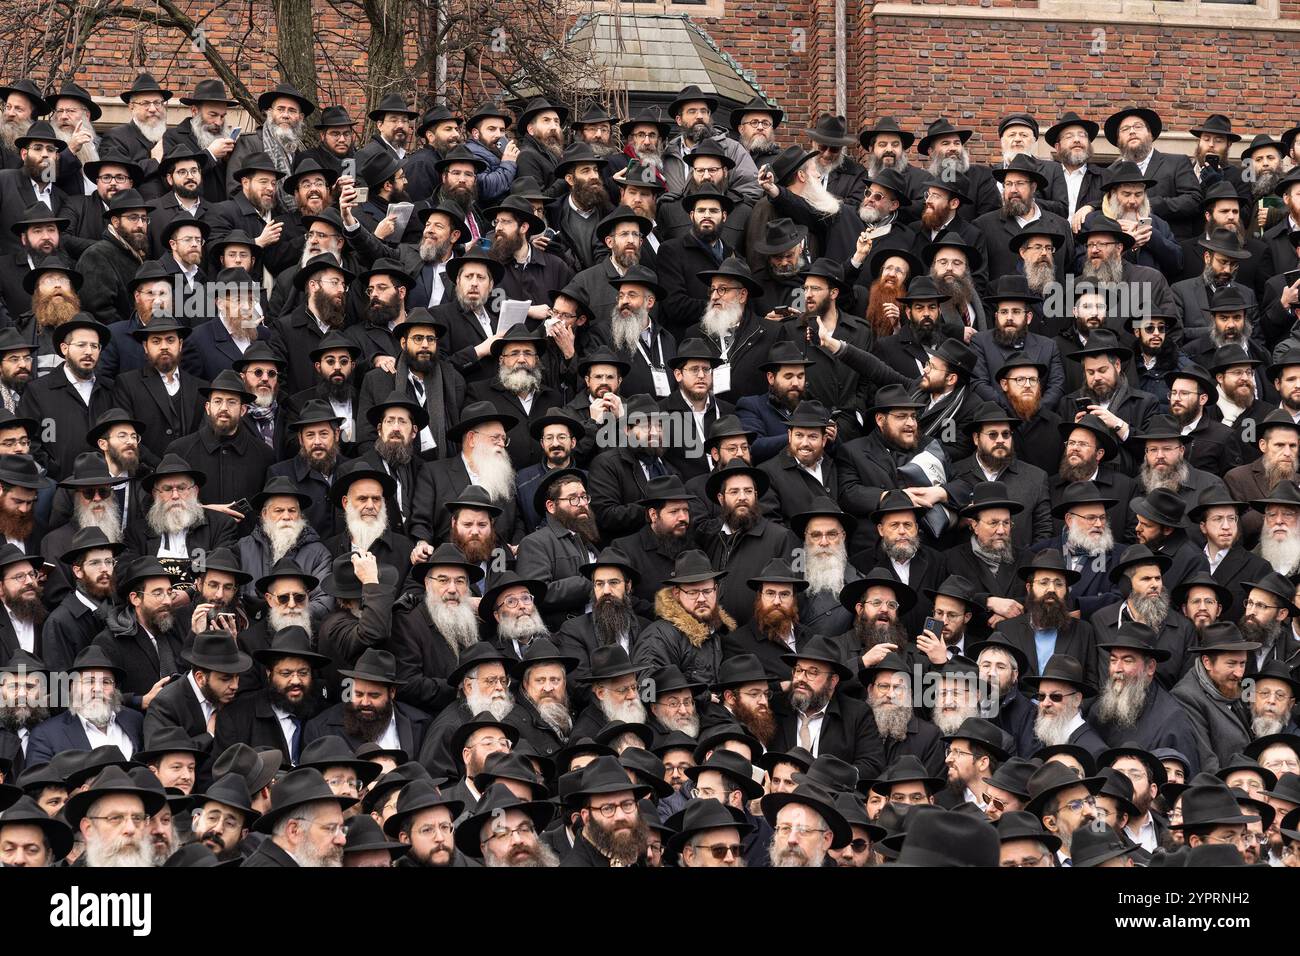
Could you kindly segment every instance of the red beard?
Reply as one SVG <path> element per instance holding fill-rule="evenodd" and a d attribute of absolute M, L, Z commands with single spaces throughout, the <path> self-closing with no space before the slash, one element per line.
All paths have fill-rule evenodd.
<path fill-rule="evenodd" d="M 874 280 L 869 291 L 869 305 L 866 318 L 877 338 L 881 338 L 894 334 L 897 330 L 897 321 L 885 315 L 884 307 L 887 303 L 898 305 L 898 297 L 903 293 L 903 289 L 893 274 Z"/>

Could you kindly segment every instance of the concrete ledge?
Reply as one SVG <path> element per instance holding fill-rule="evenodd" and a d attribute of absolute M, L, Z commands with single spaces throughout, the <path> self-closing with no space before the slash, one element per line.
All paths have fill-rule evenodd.
<path fill-rule="evenodd" d="M 1082 3 L 1075 0 L 1042 0 L 1039 8 L 1003 7 L 946 4 L 937 5 L 890 2 L 878 3 L 864 12 L 869 18 L 999 20 L 1033 22 L 1074 22 L 1113 26 L 1120 17 L 1124 26 L 1143 25 L 1209 30 L 1231 29 L 1280 33 L 1300 33 L 1300 20 L 1278 19 L 1277 0 L 1263 0 L 1258 4 L 1163 2 L 1159 0 L 1103 0 L 1097 3 Z"/>

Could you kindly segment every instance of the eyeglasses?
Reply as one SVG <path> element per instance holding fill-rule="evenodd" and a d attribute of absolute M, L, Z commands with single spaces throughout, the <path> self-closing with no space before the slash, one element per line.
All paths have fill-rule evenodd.
<path fill-rule="evenodd" d="M 1079 695 L 1080 691 L 1066 693 L 1062 692 L 1041 692 L 1031 695 L 1030 699 L 1036 703 L 1040 703 L 1045 700 L 1050 700 L 1054 703 L 1060 703 L 1068 698 Z"/>
<path fill-rule="evenodd" d="M 573 508 L 590 502 L 591 498 L 589 494 L 583 493 L 581 494 L 574 494 L 564 498 L 558 498 L 553 500 L 559 501 L 563 501 Z"/>
<path fill-rule="evenodd" d="M 451 583 L 458 587 L 464 587 L 468 586 L 468 578 L 465 574 L 454 577 L 440 574 L 433 576 L 432 580 L 440 587 L 445 587 Z"/>
<path fill-rule="evenodd" d="M 874 599 L 860 603 L 875 610 L 879 610 L 882 606 L 887 608 L 892 611 L 898 610 L 900 606 L 899 602 L 893 600 Z"/>
<path fill-rule="evenodd" d="M 308 594 L 304 592 L 288 592 L 276 595 L 267 595 L 275 600 L 278 605 L 282 606 L 287 606 L 291 603 L 295 605 L 306 604 L 309 598 Z"/>
<path fill-rule="evenodd" d="M 29 580 L 37 580 L 39 576 L 37 571 L 33 570 L 12 574 L 5 577 L 6 583 L 17 583 Z"/>
<path fill-rule="evenodd" d="M 472 433 L 493 444 L 503 447 L 509 447 L 510 439 L 508 435 L 502 434 L 494 434 L 490 435 L 479 431 L 474 431 Z"/>
<path fill-rule="evenodd" d="M 428 824 L 419 828 L 416 832 L 416 835 L 426 839 L 436 834 L 445 836 L 450 834 L 454 831 L 454 827 L 448 823 L 439 823 L 435 824 Z"/>
<path fill-rule="evenodd" d="M 256 378 L 260 379 L 265 378 L 277 378 L 279 373 L 277 369 L 267 369 L 258 368 L 246 370 Z"/>
<path fill-rule="evenodd" d="M 106 815 L 87 816 L 86 819 L 98 820 L 102 820 L 106 822 L 112 827 L 119 827 L 128 819 L 136 826 L 143 826 L 149 819 L 148 815 L 141 813 L 124 813 L 120 812 Z"/>
<path fill-rule="evenodd" d="M 155 492 L 165 497 L 175 494 L 186 494 L 197 486 L 192 482 L 184 482 L 182 483 L 162 483 L 155 485 Z"/>
<path fill-rule="evenodd" d="M 806 835 L 816 833 L 822 833 L 827 832 L 826 828 L 811 827 L 803 825 L 779 824 L 774 827 L 774 834 L 781 839 L 787 839 L 792 835 L 801 838 Z"/>
<path fill-rule="evenodd" d="M 771 129 L 774 125 L 772 121 L 767 119 L 749 119 L 739 125 L 748 126 L 758 129 Z"/>
<path fill-rule="evenodd" d="M 1098 805 L 1094 796 L 1072 800 L 1064 804 L 1058 806 L 1058 814 L 1061 809 L 1068 809 L 1073 812 L 1079 812 L 1086 807 L 1096 810 Z"/>
<path fill-rule="evenodd" d="M 1017 376 L 1013 377 L 1008 377 L 1008 381 L 1019 387 L 1027 387 L 1038 384 L 1040 380 L 1038 376 Z"/>
<path fill-rule="evenodd" d="M 93 559 L 82 563 L 82 568 L 93 571 L 103 569 L 112 569 L 116 563 L 116 559 L 112 557 L 107 558 Z"/>
<path fill-rule="evenodd" d="M 1246 610 L 1262 611 L 1265 610 L 1277 610 L 1280 606 L 1271 605 L 1256 601 L 1252 599 L 1247 599 L 1244 604 Z"/>
<path fill-rule="evenodd" d="M 706 852 L 710 854 L 714 860 L 720 861 L 724 860 L 729 856 L 739 859 L 742 851 L 742 845 L 738 844 L 715 844 L 706 846 L 696 845 L 695 848 L 698 852 Z"/>
<path fill-rule="evenodd" d="M 979 758 L 972 752 L 962 750 L 955 747 L 950 747 L 948 751 L 949 755 L 963 756 L 971 758 L 973 760 Z"/>
<path fill-rule="evenodd" d="M 131 177 L 126 174 L 101 174 L 96 177 L 97 182 L 106 183 L 127 183 L 131 181 Z"/>
<path fill-rule="evenodd" d="M 803 677 L 813 681 L 820 679 L 827 671 L 814 667 L 808 667 L 801 665 L 796 665 L 792 670 L 792 677 L 796 679 Z"/>
<path fill-rule="evenodd" d="M 862 853 L 871 848 L 871 841 L 863 838 L 851 840 L 848 846 L 854 853 Z"/>
<path fill-rule="evenodd" d="M 681 588 L 677 588 L 681 593 L 692 600 L 704 597 L 712 596 L 717 593 L 717 585 L 710 585 L 705 587 L 693 589 Z"/>
<path fill-rule="evenodd" d="M 593 812 L 598 813 L 605 818 L 612 818 L 617 811 L 621 811 L 626 815 L 630 815 L 636 811 L 637 807 L 637 801 L 630 799 L 617 803 L 610 803 L 588 807 Z"/>
<path fill-rule="evenodd" d="M 503 607 L 512 610 L 521 606 L 530 606 L 535 604 L 535 600 L 531 593 L 518 596 L 513 596 L 497 603 L 498 608 Z"/>
<path fill-rule="evenodd" d="M 499 827 L 494 828 L 486 843 L 504 838 L 525 837 L 533 835 L 536 831 L 534 825 L 530 822 L 526 821 L 513 828 Z"/>
<path fill-rule="evenodd" d="M 1005 860 L 1000 862 L 1000 867 L 1005 868 L 1039 867 L 1043 860 L 1047 858 L 1047 854 L 1045 853 L 1037 856 L 1022 858 L 1018 860 Z"/>
<path fill-rule="evenodd" d="M 1067 512 L 1067 515 L 1092 524 L 1100 524 L 1105 523 L 1108 516 L 1104 513 L 1100 515 L 1086 515 L 1075 512 Z"/>

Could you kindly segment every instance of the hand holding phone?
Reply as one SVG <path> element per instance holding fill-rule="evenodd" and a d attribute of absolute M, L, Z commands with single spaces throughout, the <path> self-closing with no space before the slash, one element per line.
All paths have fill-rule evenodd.
<path fill-rule="evenodd" d="M 923 630 L 931 633 L 937 638 L 942 639 L 944 627 L 943 622 L 936 618 L 931 617 L 927 617 L 925 621 Z"/>

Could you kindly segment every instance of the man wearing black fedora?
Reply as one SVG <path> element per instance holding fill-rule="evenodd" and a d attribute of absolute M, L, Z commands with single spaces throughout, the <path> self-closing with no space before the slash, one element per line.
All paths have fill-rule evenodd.
<path fill-rule="evenodd" d="M 182 647 L 180 634 L 172 610 L 173 588 L 179 579 L 153 556 L 139 558 L 116 571 L 115 578 L 118 597 L 123 602 L 106 615 L 104 628 L 95 639 L 93 646 L 101 648 L 118 663 L 124 673 L 118 687 L 127 706 L 146 711 L 158 692 L 182 672 Z"/>
<path fill-rule="evenodd" d="M 1041 674 L 1052 656 L 1063 655 L 1079 660 L 1089 681 L 1095 681 L 1097 664 L 1093 628 L 1085 616 L 1076 617 L 1069 613 L 1071 591 L 1080 578 L 1079 573 L 1069 568 L 1061 552 L 1048 548 L 1033 554 L 1015 571 L 1019 580 L 1024 582 L 1023 598 L 1024 614 L 1004 621 L 998 627 L 998 631 L 1025 655 L 1025 675 Z"/>
<path fill-rule="evenodd" d="M 1170 828 L 1181 831 L 1186 845 L 1193 850 L 1226 844 L 1241 853 L 1254 836 L 1248 825 L 1260 821 L 1259 814 L 1243 809 L 1231 790 L 1226 786 L 1216 783 L 1194 784 L 1181 793 L 1182 818 L 1180 823 L 1171 823 Z"/>
<path fill-rule="evenodd" d="M 776 733 L 770 745 L 772 750 L 784 750 L 800 745 L 814 755 L 831 754 L 855 766 L 862 779 L 873 779 L 883 766 L 884 748 L 870 709 L 866 704 L 839 692 L 839 685 L 856 675 L 845 663 L 840 647 L 827 638 L 816 636 L 799 649 L 781 655 L 783 662 L 791 667 L 791 685 L 778 715 Z"/>
<path fill-rule="evenodd" d="M 79 653 L 68 669 L 71 676 L 68 709 L 32 727 L 27 742 L 25 763 L 30 768 L 48 762 L 66 751 L 89 752 L 100 747 L 114 747 L 121 755 L 132 754 L 143 747 L 143 717 L 139 711 L 123 706 L 123 682 L 126 673 L 101 647 L 89 646 Z"/>
<path fill-rule="evenodd" d="M 962 575 L 974 583 L 979 590 L 987 595 L 985 606 L 994 617 L 988 624 L 995 626 L 1005 619 L 1018 616 L 1023 611 L 1015 572 L 1026 560 L 1027 553 L 1015 540 L 1013 528 L 1024 508 L 1022 500 L 1011 494 L 1007 485 L 1000 481 L 982 481 L 974 486 L 970 503 L 961 510 L 960 515 L 969 530 L 969 540 L 960 541 L 945 557 L 949 572 Z"/>
<path fill-rule="evenodd" d="M 1039 674 L 1022 677 L 1021 687 L 1038 708 L 1033 725 L 1034 752 L 1043 747 L 1073 746 L 1083 748 L 1095 758 L 1107 749 L 1107 745 L 1082 715 L 1084 698 L 1096 696 L 1096 687 L 1084 677 L 1085 669 L 1080 660 L 1067 654 L 1057 653 L 1049 658 Z"/>
<path fill-rule="evenodd" d="M 397 862 L 395 866 L 456 867 L 478 866 L 477 862 L 456 849 L 453 837 L 453 820 L 461 816 L 464 806 L 463 802 L 452 798 L 449 793 L 439 791 L 430 780 L 416 779 L 403 786 L 398 795 L 394 813 L 382 824 L 385 834 L 410 846 L 410 851 Z"/>
<path fill-rule="evenodd" d="M 684 480 L 707 474 L 710 469 L 710 462 L 704 451 L 705 433 L 714 422 L 735 412 L 732 403 L 715 397 L 715 370 L 726 363 L 711 342 L 696 338 L 683 341 L 670 362 L 676 385 L 671 395 L 659 402 L 660 409 L 675 426 L 667 437 L 668 446 L 662 457 Z"/>
<path fill-rule="evenodd" d="M 576 469 L 558 469 L 544 475 L 535 492 L 535 506 L 538 513 L 545 516 L 543 525 L 521 540 L 517 554 L 519 575 L 545 582 L 546 592 L 540 606 L 550 628 L 556 628 L 574 613 L 585 613 L 589 605 L 589 581 L 581 573 L 581 567 L 597 558 L 599 535 L 590 501 L 584 474 Z"/>
<path fill-rule="evenodd" d="M 784 522 L 792 515 L 805 511 L 815 499 L 838 493 L 839 485 L 835 463 L 827 452 L 837 433 L 837 425 L 827 408 L 818 401 L 806 399 L 797 406 L 786 421 L 787 445 L 773 457 L 762 462 L 758 467 L 768 478 L 768 487 L 762 498 L 763 511 Z"/>
<path fill-rule="evenodd" d="M 267 835 L 254 853 L 245 859 L 241 867 L 341 867 L 345 842 L 345 810 L 356 802 L 355 797 L 335 795 L 320 772 L 313 768 L 304 768 L 287 774 L 271 788 L 271 807 L 255 820 L 254 830 Z"/>
<path fill-rule="evenodd" d="M 613 756 L 600 756 L 584 768 L 580 782 L 569 797 L 579 810 L 580 831 L 572 850 L 563 860 L 562 867 L 601 867 L 642 865 L 649 833 L 645 820 L 641 818 L 637 800 L 650 793 L 650 786 L 630 782 L 628 773 Z"/>
<path fill-rule="evenodd" d="M 630 654 L 650 621 L 643 618 L 633 590 L 643 578 L 642 572 L 627 553 L 617 543 L 602 550 L 593 561 L 584 564 L 578 569 L 589 582 L 591 610 L 568 618 L 557 630 L 555 640 L 566 653 L 576 659 L 575 680 L 586 680 L 596 648 L 615 644 Z M 658 554 L 656 560 L 663 559 L 664 569 L 651 575 L 653 580 L 662 580 L 672 570 L 672 563 Z M 646 607 L 653 598 L 653 592 L 646 600 Z"/>
<path fill-rule="evenodd" d="M 1136 537 L 1138 543 L 1145 545 L 1155 554 L 1169 559 L 1163 575 L 1166 590 L 1171 591 L 1192 575 L 1209 571 L 1204 551 L 1196 547 L 1188 537 L 1185 523 L 1186 501 L 1164 487 L 1156 487 L 1144 496 L 1133 499 L 1131 506 L 1137 518 Z"/>
<path fill-rule="evenodd" d="M 217 711 L 212 752 L 219 755 L 238 742 L 253 747 L 270 747 L 286 755 L 291 764 L 296 764 L 303 745 L 303 730 L 308 720 L 315 716 L 321 702 L 321 671 L 331 660 L 312 649 L 306 630 L 296 627 L 288 627 L 276 632 L 268 647 L 255 650 L 252 655 L 265 675 L 260 688 L 251 693 L 243 693 Z"/>
<path fill-rule="evenodd" d="M 1155 643 L 1162 652 L 1157 676 L 1165 689 L 1171 689 L 1192 664 L 1187 650 L 1195 642 L 1195 630 L 1189 620 L 1172 608 L 1170 590 L 1165 581 L 1173 559 L 1167 555 L 1141 543 L 1127 546 L 1108 570 L 1109 577 L 1127 596 L 1119 602 L 1099 609 L 1089 617 L 1097 635 L 1097 645 L 1102 652 L 1100 672 L 1104 672 L 1106 663 L 1105 642 L 1128 622 L 1136 622 L 1153 629 L 1157 637 Z M 1188 573 L 1199 573 L 1203 568 Z"/>
<path fill-rule="evenodd" d="M 1268 414 L 1257 426 L 1257 446 L 1261 454 L 1251 462 L 1239 465 L 1222 476 L 1224 484 L 1235 500 L 1246 502 L 1264 499 L 1279 481 L 1297 477 L 1297 464 L 1300 460 L 1300 426 L 1285 409 L 1276 409 Z M 1247 507 L 1240 520 L 1242 544 L 1251 548 L 1257 541 L 1263 522 L 1261 513 Z"/>
<path fill-rule="evenodd" d="M 345 693 L 342 700 L 311 719 L 302 730 L 302 746 L 324 736 L 336 735 L 345 739 L 354 750 L 363 743 L 378 742 L 388 749 L 399 749 L 408 754 L 419 754 L 430 719 L 427 713 L 397 700 L 397 691 L 401 684 L 395 658 L 386 650 L 370 647 L 360 655 L 352 666 L 338 670 L 339 676 L 350 679 L 344 684 Z"/>
<path fill-rule="evenodd" d="M 0 545 L 0 664 L 19 651 L 43 655 L 42 625 L 44 618 L 43 591 L 39 577 L 41 562 L 37 555 L 28 555 L 12 544 Z"/>
<path fill-rule="evenodd" d="M 922 439 L 939 441 L 950 460 L 959 463 L 969 458 L 972 447 L 968 425 L 983 403 L 971 387 L 971 377 L 975 369 L 976 357 L 969 347 L 956 339 L 946 338 L 932 350 L 927 350 L 928 357 L 913 396 L 926 404 L 919 412 L 919 428 Z"/>
<path fill-rule="evenodd" d="M 1250 706 L 1242 689 L 1249 653 L 1259 649 L 1260 644 L 1245 638 L 1235 625 L 1229 622 L 1219 622 L 1200 629 L 1196 644 L 1188 650 L 1194 657 L 1190 668 L 1171 692 L 1188 713 L 1196 733 L 1199 763 L 1203 771 L 1212 773 L 1250 743 L 1252 735 Z"/>
<path fill-rule="evenodd" d="M 145 713 L 145 743 L 150 746 L 157 735 L 170 728 L 179 728 L 192 738 L 204 744 L 210 744 L 215 731 L 218 713 L 233 701 L 240 688 L 240 676 L 253 666 L 252 658 L 240 651 L 234 637 L 225 632 L 212 631 L 195 634 L 189 649 L 183 653 L 183 660 L 191 666 L 185 676 L 172 682 L 160 690 Z"/>
<path fill-rule="evenodd" d="M 883 765 L 889 767 L 905 756 L 915 757 L 932 777 L 941 775 L 944 768 L 945 752 L 939 731 L 932 722 L 921 716 L 914 704 L 914 669 L 899 651 L 888 651 L 875 663 L 862 668 L 859 674 L 884 750 Z"/>
<path fill-rule="evenodd" d="M 1111 529 L 1119 529 L 1121 536 L 1130 536 L 1133 522 L 1130 510 L 1130 501 L 1135 495 L 1136 481 L 1127 469 L 1121 469 L 1117 463 L 1120 446 L 1113 431 L 1094 415 L 1085 415 L 1076 421 L 1070 416 L 1057 426 L 1064 446 L 1059 465 L 1048 477 L 1051 498 L 1049 507 L 1054 508 L 1063 501 L 1067 488 L 1076 482 L 1091 482 L 1110 502 L 1106 510 Z M 1058 530 L 1061 526 L 1059 517 L 1053 516 L 1053 527 Z"/>
<path fill-rule="evenodd" d="M 723 637 L 737 628 L 737 620 L 722 607 L 722 581 L 729 573 L 725 570 L 716 570 L 704 552 L 689 549 L 678 556 L 673 569 L 655 598 L 655 621 L 643 631 L 634 649 L 634 659 L 639 666 L 648 667 L 678 666 L 689 678 L 712 685 L 716 680 L 723 653 Z"/>
<path fill-rule="evenodd" d="M 850 560 L 860 569 L 878 569 L 908 587 L 915 594 L 926 588 L 935 588 L 947 576 L 945 555 L 922 541 L 920 522 L 926 511 L 914 504 L 907 491 L 895 489 L 885 493 L 868 515 L 875 531 L 876 544 L 852 555 Z M 907 607 L 898 607 L 897 618 L 907 635 L 919 634 L 925 618 L 924 608 L 909 603 Z"/>
<path fill-rule="evenodd" d="M 1086 719 L 1111 747 L 1130 742 L 1149 752 L 1166 746 L 1188 756 L 1193 773 L 1199 771 L 1195 731 L 1184 709 L 1156 677 L 1157 666 L 1169 661 L 1173 653 L 1157 643 L 1156 632 L 1150 627 L 1136 621 L 1127 621 L 1114 632 L 1099 634 L 1097 645 L 1103 657 L 1103 677 L 1098 695 L 1087 710 Z"/>

